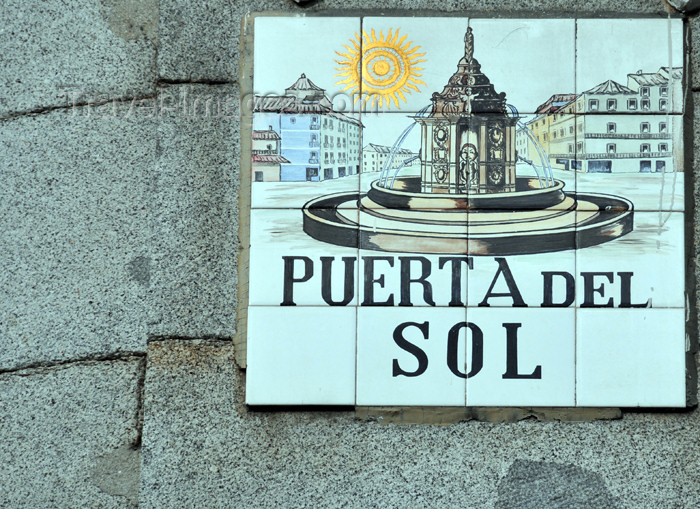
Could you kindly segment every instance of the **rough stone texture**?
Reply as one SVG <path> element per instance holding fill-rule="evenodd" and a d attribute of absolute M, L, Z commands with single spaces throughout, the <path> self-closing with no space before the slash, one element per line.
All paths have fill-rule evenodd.
<path fill-rule="evenodd" d="M 220 507 L 342 507 L 591 507 L 578 504 L 587 496 L 596 494 L 597 507 L 614 507 L 617 500 L 627 507 L 687 507 L 689 502 L 700 499 L 700 464 L 692 458 L 700 446 L 700 412 L 674 413 L 627 413 L 622 420 L 571 424 L 528 420 L 513 424 L 494 424 L 470 421 L 448 426 L 420 425 L 388 425 L 354 418 L 353 413 L 296 411 L 248 412 L 243 402 L 244 377 L 234 363 L 233 343 L 191 340 L 155 342 L 148 346 L 140 499 L 142 507 L 201 506 Z M 529 495 L 541 505 L 511 504 L 527 490 L 540 490 Z"/>
<path fill-rule="evenodd" d="M 0 4 L 0 46 L 2 57 L 0 61 L 0 117 L 19 112 L 35 111 L 43 108 L 73 104 L 74 96 L 79 103 L 89 99 L 143 96 L 153 92 L 156 78 L 155 65 L 158 8 L 156 0 L 68 0 L 3 0 Z"/>
<path fill-rule="evenodd" d="M 596 509 L 601 508 L 620 508 L 624 506 L 611 495 L 603 479 L 600 474 L 588 471 L 573 465 L 519 459 L 513 462 L 505 475 L 498 483 L 498 499 L 495 505 L 496 509 L 539 509 L 544 507 L 550 509 L 560 508 L 567 509 L 572 507 Z"/>
<path fill-rule="evenodd" d="M 686 188 L 686 203 L 692 203 L 693 207 L 689 212 L 693 212 L 692 225 L 686 231 L 687 236 L 692 234 L 692 240 L 691 249 L 687 249 L 689 259 L 687 266 L 687 270 L 695 275 L 695 293 L 690 295 L 691 302 L 695 302 L 696 324 L 700 324 L 700 306 L 698 306 L 698 278 L 700 274 L 698 270 L 698 260 L 700 260 L 700 208 L 697 203 L 700 198 L 700 180 L 697 176 L 700 166 L 700 128 L 700 92 L 693 92 L 690 96 L 692 103 L 687 109 L 693 116 L 685 119 L 684 126 L 685 144 L 688 157 L 692 159 L 692 164 L 688 165 L 692 168 L 692 188 L 689 183 Z M 693 350 L 698 348 L 700 339 L 696 337 L 694 342 L 690 342 Z M 686 221 L 691 216 L 687 212 Z"/>
<path fill-rule="evenodd" d="M 149 334 L 159 336 L 232 336 L 235 330 L 237 229 L 238 161 L 239 148 L 238 123 L 238 88 L 234 86 L 166 86 L 162 91 L 162 102 L 167 110 L 159 120 L 157 154 L 153 185 L 151 221 L 154 241 L 151 277 L 152 301 L 149 312 Z"/>
<path fill-rule="evenodd" d="M 43 114 L 17 117 L 0 122 L 0 197 L 0 319 L 0 371 L 39 363 L 108 355 L 121 351 L 144 351 L 146 338 L 149 243 L 151 232 L 148 220 L 151 206 L 148 194 L 151 173 L 155 164 L 155 122 L 133 113 L 127 118 L 132 103 L 118 105 L 116 116 L 111 106 L 61 109 Z"/>
<path fill-rule="evenodd" d="M 696 16 L 688 19 L 688 31 L 689 37 L 687 40 L 690 48 L 689 57 L 689 65 L 690 79 L 688 82 L 689 86 L 694 90 L 700 90 L 700 16 Z"/>
<path fill-rule="evenodd" d="M 505 15 L 542 16 L 544 6 L 549 16 L 564 16 L 619 13 L 652 14 L 665 15 L 667 11 L 660 0 L 635 0 L 623 3 L 606 0 L 599 1 L 587 0 L 576 2 L 569 0 L 508 0 L 470 0 L 446 2 L 442 0 L 370 0 L 362 2 L 349 2 L 345 0 L 323 0 L 299 5 L 288 0 L 256 0 L 247 2 L 223 0 L 211 0 L 199 2 L 190 2 L 183 0 L 160 0 L 160 48 L 158 54 L 158 72 L 161 79 L 181 81 L 235 81 L 237 77 L 237 63 L 239 56 L 239 40 L 242 20 L 246 13 L 274 10 L 295 13 L 309 13 L 333 10 L 356 15 L 373 8 L 375 13 L 390 10 L 400 10 L 409 15 L 421 10 L 449 12 L 459 11 L 475 15 L 494 16 Z"/>
<path fill-rule="evenodd" d="M 74 363 L 57 367 L 0 374 L 0 507 L 26 508 L 53 507 L 122 507 L 135 505 L 135 492 L 140 466 L 138 453 L 122 454 L 138 438 L 137 421 L 139 395 L 137 382 L 143 367 L 143 357 L 106 362 Z M 114 457 L 115 453 L 121 457 L 116 470 L 105 464 L 104 457 Z"/>

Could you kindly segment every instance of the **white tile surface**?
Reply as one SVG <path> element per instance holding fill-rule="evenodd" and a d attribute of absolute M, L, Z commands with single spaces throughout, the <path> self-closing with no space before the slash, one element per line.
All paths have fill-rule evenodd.
<path fill-rule="evenodd" d="M 288 300 L 285 296 L 285 268 L 288 264 L 292 269 L 289 279 L 292 296 L 291 302 L 298 306 L 330 305 L 324 298 L 323 287 L 323 263 L 320 257 L 334 257 L 331 266 L 331 284 L 328 297 L 335 303 L 346 301 L 346 288 L 352 299 L 345 305 L 352 306 L 357 303 L 359 265 L 357 261 L 349 263 L 353 266 L 351 284 L 345 286 L 346 263 L 343 258 L 358 258 L 357 249 L 322 242 L 313 238 L 303 230 L 303 215 L 300 209 L 252 209 L 251 214 L 251 225 L 249 273 L 249 305 L 278 306 Z M 349 220 L 357 219 L 357 210 L 344 210 L 339 213 L 346 214 Z M 306 262 L 301 258 L 307 258 L 311 262 Z M 291 282 L 292 277 L 299 282 Z"/>
<path fill-rule="evenodd" d="M 469 321 L 479 327 L 483 338 L 483 368 L 467 380 L 467 406 L 574 406 L 575 352 L 575 309 L 502 309 L 468 308 Z M 473 365 L 473 353 L 468 351 L 469 364 Z M 524 378 L 533 375 L 538 378 Z"/>
<path fill-rule="evenodd" d="M 355 358 L 356 308 L 282 307 L 261 307 L 251 306 L 248 311 L 247 363 L 246 378 L 246 403 L 252 405 L 353 405 L 355 401 Z"/>
<path fill-rule="evenodd" d="M 363 42 L 363 49 L 368 65 L 363 72 L 371 72 L 375 48 L 388 48 L 406 55 L 416 63 L 409 66 L 412 70 L 408 83 L 413 83 L 417 90 L 398 80 L 386 79 L 385 83 L 397 83 L 403 95 L 403 99 L 396 93 L 396 101 L 391 98 L 387 107 L 385 100 L 380 108 L 377 101 L 373 106 L 371 101 L 363 105 L 363 112 L 389 111 L 416 112 L 430 104 L 430 98 L 433 92 L 441 92 L 451 76 L 457 69 L 457 64 L 464 54 L 464 37 L 469 22 L 468 18 L 456 17 L 363 17 L 362 27 L 367 36 L 368 43 Z M 399 32 L 398 41 L 387 44 L 390 29 L 393 41 L 397 28 Z M 363 96 L 367 95 L 369 85 L 363 85 Z M 374 79 L 383 77 L 374 75 Z M 416 56 L 422 52 L 424 56 Z M 391 76 L 388 72 L 385 77 Z M 405 46 L 410 42 L 410 47 Z"/>
<path fill-rule="evenodd" d="M 683 28 L 681 19 L 655 18 L 653 19 L 577 19 L 576 74 L 577 79 L 576 93 L 580 94 L 608 80 L 612 80 L 624 86 L 628 86 L 628 74 L 636 73 L 640 70 L 645 73 L 655 73 L 662 67 L 674 66 L 678 67 L 683 65 Z M 673 99 L 669 112 L 679 113 L 683 111 L 681 94 Z"/>
<path fill-rule="evenodd" d="M 456 306 L 466 306 L 467 296 L 468 265 L 466 255 L 438 255 L 414 253 L 399 253 L 360 249 L 359 254 L 361 260 L 360 271 L 359 302 L 363 305 L 374 305 L 373 303 L 389 303 L 394 306 L 413 306 L 420 307 L 435 306 L 439 307 Z"/>
<path fill-rule="evenodd" d="M 337 86 L 335 52 L 343 49 L 343 45 L 360 32 L 360 17 L 335 17 L 275 16 L 273 17 L 256 17 L 254 28 L 254 94 L 263 95 L 273 94 L 280 95 L 304 73 L 317 86 L 326 90 L 329 97 L 341 92 L 342 88 Z"/>
<path fill-rule="evenodd" d="M 478 229 L 492 227 L 474 220 L 444 224 L 441 233 L 472 234 L 470 261 L 455 278 L 447 255 L 432 254 L 446 248 L 430 224 L 442 211 L 386 210 L 366 202 L 368 209 L 358 213 L 356 200 L 345 201 L 338 215 L 371 231 L 361 249 L 320 242 L 305 232 L 302 208 L 308 201 L 327 194 L 366 192 L 380 172 L 340 177 L 338 162 L 327 180 L 275 182 L 274 167 L 268 181 L 252 183 L 248 333 L 247 402 L 252 405 L 517 406 L 628 406 L 677 407 L 685 406 L 685 283 L 682 116 L 682 90 L 669 83 L 669 112 L 618 111 L 616 115 L 581 115 L 587 126 L 571 140 L 586 142 L 585 153 L 608 153 L 606 143 L 615 142 L 617 153 L 642 152 L 641 143 L 651 143 L 650 152 L 662 151 L 659 144 L 668 142 L 673 155 L 659 174 L 651 156 L 652 172 L 640 172 L 639 157 L 613 157 L 612 174 L 555 171 L 555 177 L 566 182 L 566 191 L 624 196 L 634 204 L 633 232 L 599 245 L 574 250 L 576 235 L 571 235 L 571 249 L 532 255 L 514 253 L 494 256 L 473 240 Z M 543 20 L 385 17 L 323 18 L 301 17 L 255 18 L 255 94 L 281 94 L 303 74 L 323 90 L 335 109 L 345 111 L 355 103 L 337 82 L 338 53 L 364 30 L 369 40 L 399 33 L 421 55 L 418 89 L 394 102 L 356 116 L 365 124 L 357 149 L 372 143 L 389 147 L 414 120 L 410 116 L 429 103 L 432 92 L 441 92 L 462 57 L 467 25 L 474 31 L 474 55 L 497 92 L 504 92 L 526 121 L 553 94 L 580 93 L 610 79 L 630 87 L 629 74 L 657 72 L 660 67 L 683 64 L 682 20 L 660 19 L 547 19 Z M 259 156 L 271 151 L 289 160 L 284 179 L 296 180 L 317 155 L 319 172 L 324 172 L 324 158 L 341 158 L 333 128 L 292 125 L 276 114 L 254 114 L 254 130 L 274 130 L 287 138 L 271 149 L 260 132 L 253 147 Z M 522 223 L 508 210 L 490 216 L 505 240 L 516 239 Z M 531 374 L 538 367 L 541 378 L 502 378 L 508 372 L 508 331 L 517 336 L 518 374 Z M 570 201 L 550 213 L 542 228 L 569 228 L 563 214 L 572 207 Z M 659 122 L 667 122 L 671 139 L 641 136 L 641 122 L 651 122 L 653 134 Z M 351 297 L 339 306 L 328 305 L 344 299 L 345 258 L 352 258 Z M 420 143 L 420 127 L 416 125 L 401 146 L 417 153 Z M 285 257 L 296 257 L 292 263 L 293 294 L 285 296 Z M 324 287 L 322 257 L 333 257 L 330 292 Z M 629 304 L 647 304 L 649 308 L 619 309 L 629 281 Z M 613 139 L 585 134 L 605 134 L 608 122 L 616 123 Z M 387 257 L 377 260 L 366 284 L 367 257 Z M 577 220 L 594 210 L 578 200 Z M 517 164 L 518 176 L 535 175 L 523 162 Z M 550 151 L 566 150 L 566 145 L 549 143 Z M 457 285 L 461 306 L 451 307 Z M 506 265 L 512 277 L 510 287 L 502 270 Z M 592 300 L 593 305 L 611 307 L 578 309 Z M 397 175 L 419 174 L 418 166 Z M 546 242 L 533 235 L 522 242 Z M 549 273 L 552 281 L 551 300 L 547 294 Z M 419 376 L 407 376 L 423 365 Z M 401 337 L 396 329 L 406 323 Z"/>
<path fill-rule="evenodd" d="M 448 365 L 448 332 L 455 325 L 466 321 L 466 308 L 378 308 L 360 307 L 358 311 L 357 404 L 361 406 L 392 405 L 465 406 L 465 379 L 454 374 Z M 466 373 L 464 329 L 458 333 L 453 366 L 462 373 Z M 398 344 L 394 337 L 397 327 L 404 323 L 419 324 L 427 329 L 427 340 L 423 331 L 416 325 L 408 325 L 398 337 Z M 419 358 L 428 360 L 420 374 L 421 363 Z M 401 372 L 416 374 L 416 376 L 405 376 Z"/>
<path fill-rule="evenodd" d="M 251 208 L 300 208 L 309 201 L 325 195 L 347 192 L 348 196 L 339 207 L 346 208 L 355 208 L 360 176 L 362 141 L 362 129 L 355 123 L 360 121 L 360 114 L 346 113 L 341 117 L 315 113 L 308 113 L 303 115 L 271 112 L 256 112 L 253 116 L 252 164 L 251 185 Z"/>
<path fill-rule="evenodd" d="M 576 250 L 571 250 L 525 255 L 497 256 L 473 256 L 473 269 L 467 274 L 469 306 L 510 308 L 519 307 L 524 304 L 531 308 L 542 306 L 549 307 L 574 306 L 574 291 L 569 280 L 576 280 Z M 570 236 L 572 248 L 575 242 L 573 232 Z M 541 242 L 534 238 L 528 242 Z M 549 287 L 551 281 L 551 291 L 544 289 Z"/>
<path fill-rule="evenodd" d="M 684 197 L 685 157 L 683 149 L 683 119 L 681 115 L 620 114 L 616 115 L 598 114 L 594 115 L 579 115 L 576 122 L 584 129 L 578 136 L 581 171 L 576 172 L 576 186 L 579 193 L 602 193 L 624 197 L 633 203 L 635 211 L 684 211 Z M 593 205 L 582 196 L 577 205 L 578 210 L 595 210 Z M 601 161 L 607 161 L 610 172 L 605 173 L 594 171 Z M 635 157 L 620 157 L 619 154 L 635 154 Z M 616 155 L 605 156 L 611 149 Z"/>
<path fill-rule="evenodd" d="M 522 114 L 534 113 L 539 105 L 543 104 L 553 94 L 575 94 L 575 19 L 485 19 L 471 18 L 470 22 L 474 35 L 474 56 L 481 65 L 481 70 L 490 80 L 497 92 L 505 92 L 508 103 L 513 105 Z"/>
<path fill-rule="evenodd" d="M 587 303 L 596 306 L 611 305 L 618 308 L 623 300 L 623 279 L 628 278 L 630 283 L 630 304 L 643 304 L 649 302 L 650 308 L 685 307 L 684 213 L 680 212 L 640 212 L 634 211 L 634 230 L 619 238 L 598 245 L 577 250 L 577 270 L 579 274 L 576 282 L 577 306 L 589 307 Z M 602 274 L 589 276 L 589 284 L 583 279 L 582 272 Z M 600 287 L 601 291 L 592 291 Z M 632 272 L 631 276 L 623 275 Z"/>
<path fill-rule="evenodd" d="M 601 310 L 579 309 L 577 313 L 577 355 L 576 382 L 577 406 L 668 407 L 685 407 L 685 309 L 663 309 Z"/>
<path fill-rule="evenodd" d="M 409 111 L 393 111 L 389 113 L 363 113 L 361 119 L 363 126 L 363 149 L 367 149 L 367 153 L 363 153 L 362 157 L 363 163 L 360 178 L 360 191 L 366 193 L 370 188 L 372 183 L 382 177 L 382 183 L 386 182 L 390 188 L 395 176 L 399 178 L 404 176 L 421 175 L 420 160 L 413 161 L 396 172 L 401 161 L 408 157 L 403 154 L 397 154 L 394 159 L 394 164 L 388 174 L 381 171 L 387 158 L 380 153 L 375 153 L 370 144 L 391 148 L 407 128 L 411 127 L 400 147 L 417 155 L 421 149 L 421 127 L 412 117 L 416 114 Z M 376 205 L 367 204 L 367 206 L 376 207 Z"/>

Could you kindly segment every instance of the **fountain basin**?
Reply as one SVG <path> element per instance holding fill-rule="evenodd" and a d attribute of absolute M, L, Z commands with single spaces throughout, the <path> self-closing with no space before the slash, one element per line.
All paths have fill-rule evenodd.
<path fill-rule="evenodd" d="M 304 231 L 317 240 L 343 246 L 380 251 L 437 254 L 500 255 L 530 254 L 583 248 L 607 242 L 627 234 L 633 229 L 633 203 L 619 196 L 587 193 L 563 193 L 560 180 L 554 188 L 525 190 L 502 194 L 496 198 L 506 199 L 502 207 L 491 207 L 493 195 L 474 201 L 472 196 L 460 195 L 445 196 L 409 191 L 415 184 L 412 176 L 402 179 L 403 189 L 384 190 L 373 183 L 371 190 L 365 196 L 358 193 L 342 193 L 323 196 L 307 202 L 302 209 Z M 519 193 L 524 195 L 520 204 L 535 203 L 529 193 L 549 197 L 552 206 L 547 207 L 539 206 L 531 209 L 514 207 L 512 196 Z M 396 195 L 412 206 L 388 207 Z M 538 179 L 522 178 L 522 185 L 527 186 Z M 430 203 L 432 207 L 420 208 L 415 205 Z"/>

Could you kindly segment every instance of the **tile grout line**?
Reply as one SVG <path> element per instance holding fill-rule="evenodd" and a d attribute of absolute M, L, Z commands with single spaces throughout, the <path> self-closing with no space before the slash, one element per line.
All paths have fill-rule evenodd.
<path fill-rule="evenodd" d="M 576 286 L 574 286 L 574 370 L 574 407 L 578 407 L 577 388 L 578 379 L 577 375 L 578 319 L 578 300 Z M 578 18 L 574 18 L 574 95 L 576 101 L 578 96 Z M 578 272 L 578 206 L 574 215 L 575 226 L 574 231 L 574 274 L 575 282 Z M 575 160 L 578 160 L 578 115 L 574 113 L 574 126 Z M 574 167 L 574 192 L 578 194 L 578 170 Z"/>

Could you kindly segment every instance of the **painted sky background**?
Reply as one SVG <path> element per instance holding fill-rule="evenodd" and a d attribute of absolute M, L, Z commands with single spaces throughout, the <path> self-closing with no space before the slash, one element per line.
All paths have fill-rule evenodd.
<path fill-rule="evenodd" d="M 426 84 L 420 92 L 407 95 L 408 103 L 401 103 L 402 122 L 392 117 L 383 120 L 366 118 L 369 131 L 365 140 L 390 145 L 398 134 L 393 126 L 405 126 L 405 115 L 428 105 L 433 92 L 442 90 L 464 52 L 463 38 L 468 24 L 474 31 L 474 55 L 498 92 L 506 92 L 508 103 L 515 105 L 521 114 L 531 113 L 554 93 L 581 93 L 610 78 L 626 86 L 628 74 L 640 70 L 655 73 L 661 65 L 682 65 L 682 20 L 661 18 L 651 19 L 500 19 L 367 17 L 362 19 L 362 26 L 367 33 L 374 27 L 377 36 L 397 28 L 426 53 L 422 79 Z M 254 87 L 256 94 L 281 93 L 304 73 L 332 99 L 343 88 L 337 86 L 335 55 L 360 30 L 361 18 L 309 17 L 258 17 L 255 22 Z"/>

